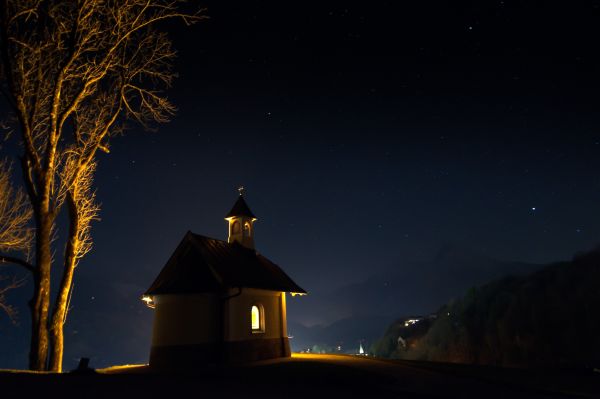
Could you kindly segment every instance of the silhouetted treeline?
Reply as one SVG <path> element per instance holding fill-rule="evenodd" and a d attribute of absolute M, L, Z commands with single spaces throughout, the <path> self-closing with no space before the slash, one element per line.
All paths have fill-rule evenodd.
<path fill-rule="evenodd" d="M 575 367 L 598 367 L 600 363 L 600 248 L 591 252 L 576 256 L 572 261 L 552 264 L 530 275 L 521 277 L 507 277 L 470 290 L 465 296 L 446 305 L 439 310 L 433 322 L 421 325 L 405 326 L 403 319 L 392 324 L 383 338 L 373 345 L 372 353 L 382 357 L 514 366 L 521 365 Z"/>

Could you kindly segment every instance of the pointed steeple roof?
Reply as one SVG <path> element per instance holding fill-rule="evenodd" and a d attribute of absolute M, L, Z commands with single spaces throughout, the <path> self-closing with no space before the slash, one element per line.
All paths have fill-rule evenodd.
<path fill-rule="evenodd" d="M 225 217 L 225 218 L 245 216 L 251 218 L 256 219 L 256 217 L 252 212 L 245 201 L 241 192 L 237 200 L 229 213 Z"/>

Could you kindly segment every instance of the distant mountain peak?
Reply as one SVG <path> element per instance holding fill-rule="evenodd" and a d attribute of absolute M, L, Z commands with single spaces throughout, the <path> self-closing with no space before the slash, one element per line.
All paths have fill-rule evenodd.
<path fill-rule="evenodd" d="M 491 258 L 478 251 L 465 247 L 465 246 L 453 243 L 446 243 L 438 250 L 432 262 L 439 263 L 449 263 L 466 262 L 470 263 L 474 261 L 490 263 L 496 261 Z"/>

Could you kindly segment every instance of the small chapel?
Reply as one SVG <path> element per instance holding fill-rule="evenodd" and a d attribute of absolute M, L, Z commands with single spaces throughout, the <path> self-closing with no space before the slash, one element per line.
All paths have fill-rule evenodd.
<path fill-rule="evenodd" d="M 255 250 L 254 239 L 254 224 L 257 219 L 246 203 L 242 187 L 237 199 L 230 212 L 225 216 L 228 226 L 228 241 L 198 235 L 188 231 L 152 284 L 141 298 L 154 310 L 154 317 L 150 358 L 150 367 L 192 367 L 196 365 L 210 363 L 239 363 L 273 358 L 290 356 L 290 346 L 287 332 L 286 309 L 286 293 L 297 294 L 307 294 L 280 267 Z"/>

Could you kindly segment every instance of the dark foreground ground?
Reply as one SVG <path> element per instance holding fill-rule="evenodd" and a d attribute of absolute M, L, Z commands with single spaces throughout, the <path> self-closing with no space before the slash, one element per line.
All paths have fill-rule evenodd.
<path fill-rule="evenodd" d="M 176 372 L 160 372 L 144 366 L 123 366 L 99 370 L 93 373 L 42 374 L 0 370 L 0 398 L 24 398 L 42 395 L 53 398 L 201 398 L 206 397 L 231 398 L 250 398 L 326 397 L 337 398 L 357 397 L 368 398 L 391 397 L 418 398 L 464 397 L 483 398 L 558 398 L 563 397 L 600 398 L 600 373 L 595 371 L 582 371 L 513 369 L 402 361 L 391 361 L 360 357 L 329 355 L 295 355 L 290 359 L 260 362 L 250 365 L 234 367 L 214 367 Z"/>

